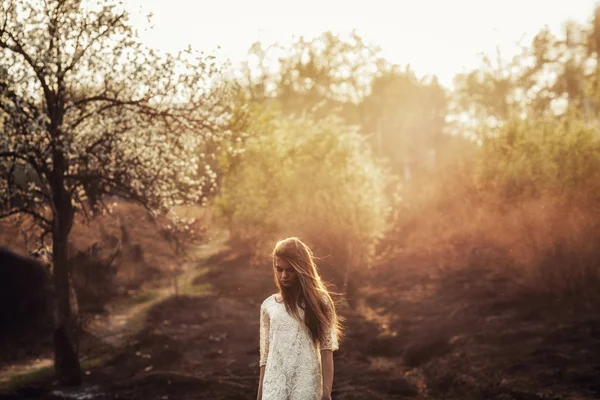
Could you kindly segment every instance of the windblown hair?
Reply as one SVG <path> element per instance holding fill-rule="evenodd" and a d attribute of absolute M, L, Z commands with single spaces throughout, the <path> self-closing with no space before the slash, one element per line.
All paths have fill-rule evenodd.
<path fill-rule="evenodd" d="M 304 310 L 304 322 L 310 331 L 313 342 L 317 343 L 329 329 L 336 329 L 337 337 L 341 338 L 342 331 L 339 318 L 336 312 L 335 304 L 328 290 L 322 281 L 316 266 L 313 253 L 307 245 L 294 236 L 278 242 L 273 251 L 273 268 L 276 277 L 276 257 L 286 260 L 295 269 L 299 284 L 291 288 L 282 287 L 275 276 L 275 282 L 281 292 L 286 309 L 293 317 L 300 319 L 299 307 Z"/>

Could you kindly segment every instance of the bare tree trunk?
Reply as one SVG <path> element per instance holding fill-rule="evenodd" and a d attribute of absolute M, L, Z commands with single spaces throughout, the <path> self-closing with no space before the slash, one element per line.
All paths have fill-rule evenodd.
<path fill-rule="evenodd" d="M 71 306 L 68 263 L 67 244 L 67 240 L 66 236 L 53 238 L 54 262 L 54 299 L 55 303 L 54 334 L 54 369 L 58 380 L 61 384 L 68 385 L 80 385 L 82 380 L 81 369 L 78 357 L 73 346 L 73 342 L 71 334 L 74 326 L 71 311 Z"/>
<path fill-rule="evenodd" d="M 53 242 L 54 264 L 54 283 L 55 305 L 54 349 L 54 364 L 56 376 L 59 382 L 66 385 L 77 385 L 81 384 L 82 378 L 81 368 L 78 357 L 74 349 L 72 338 L 73 322 L 71 312 L 70 289 L 68 270 L 68 265 L 67 242 L 66 237 L 56 237 Z"/>
<path fill-rule="evenodd" d="M 60 384 L 67 385 L 79 385 L 82 381 L 82 372 L 78 357 L 73 345 L 72 335 L 74 326 L 71 310 L 68 249 L 68 238 L 73 222 L 74 212 L 68 192 L 64 188 L 63 175 L 60 167 L 55 170 L 52 181 L 53 203 L 53 227 L 52 231 L 54 267 L 54 305 L 55 309 L 54 320 L 54 364 L 56 377 Z M 62 167 L 63 157 L 57 157 L 58 164 Z"/>

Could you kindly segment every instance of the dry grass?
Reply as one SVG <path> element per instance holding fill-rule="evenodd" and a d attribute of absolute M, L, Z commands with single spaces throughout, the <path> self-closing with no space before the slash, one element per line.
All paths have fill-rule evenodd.
<path fill-rule="evenodd" d="M 593 294 L 600 285 L 600 270 L 595 266 L 594 259 L 600 258 L 600 252 L 596 244 L 600 236 L 600 207 L 593 202 L 587 201 L 585 196 L 547 196 L 518 200 L 507 200 L 498 193 L 477 191 L 474 187 L 458 181 L 454 186 L 449 181 L 416 200 L 396 215 L 395 228 L 388 236 L 384 245 L 385 250 L 380 258 L 380 265 L 399 264 L 409 259 L 436 274 L 473 267 L 491 268 L 510 277 L 515 283 L 535 292 L 565 294 L 572 297 L 576 295 L 586 302 L 592 301 Z"/>
<path fill-rule="evenodd" d="M 174 270 L 177 265 L 174 244 L 169 242 L 161 233 L 161 225 L 164 221 L 155 221 L 143 208 L 136 205 L 125 203 L 117 203 L 113 208 L 113 214 L 101 216 L 89 222 L 80 219 L 76 222 L 71 235 L 71 242 L 76 249 L 87 249 L 97 242 L 105 242 L 111 236 L 121 240 L 128 246 L 140 245 L 144 252 L 144 260 L 149 264 L 166 271 Z M 118 265 L 123 274 L 127 268 L 136 268 L 132 265 Z"/>
<path fill-rule="evenodd" d="M 30 217 L 21 217 L 13 216 L 4 219 L 0 219 L 0 246 L 4 246 L 17 253 L 22 255 L 26 255 L 31 251 L 36 249 L 37 242 L 34 241 L 32 237 L 34 226 Z"/>
<path fill-rule="evenodd" d="M 181 271 L 181 266 L 190 258 L 187 252 L 192 244 L 205 241 L 213 225 L 213 214 L 211 208 L 193 207 L 180 207 L 166 216 L 152 217 L 143 207 L 130 203 L 118 202 L 111 205 L 112 211 L 110 215 L 102 215 L 90 220 L 77 216 L 70 238 L 71 256 L 76 256 L 82 252 L 86 255 L 77 258 L 77 264 L 73 270 L 74 282 L 81 285 L 82 281 L 81 275 L 91 267 L 83 264 L 93 260 L 88 255 L 93 246 L 97 246 L 98 252 L 95 256 L 101 263 L 110 259 L 118 248 L 119 252 L 113 263 L 117 274 L 114 283 L 117 293 L 133 294 L 139 290 L 151 290 L 159 286 L 174 284 Z M 0 220 L 0 244 L 20 254 L 27 255 L 39 245 L 31 228 L 31 219 L 17 217 Z M 173 219 L 195 220 L 187 225 L 187 229 L 174 231 Z"/>
<path fill-rule="evenodd" d="M 70 243 L 73 262 L 71 273 L 73 287 L 77 295 L 80 314 L 83 323 L 88 324 L 100 315 L 117 311 L 122 304 L 146 303 L 149 297 L 154 297 L 163 287 L 174 293 L 196 294 L 206 291 L 206 287 L 192 287 L 182 280 L 182 274 L 191 258 L 196 258 L 195 254 L 190 253 L 194 241 L 202 241 L 211 226 L 211 212 L 203 209 L 190 208 L 177 211 L 198 218 L 198 222 L 191 225 L 198 230 L 187 235 L 178 247 L 172 236 L 165 228 L 171 221 L 165 217 L 153 218 L 141 207 L 126 203 L 114 204 L 112 214 L 100 216 L 90 222 L 79 218 L 75 221 Z M 25 255 L 36 248 L 31 233 L 22 235 L 18 225 L 19 219 L 13 218 L 0 221 L 0 245 L 6 246 L 13 251 Z M 107 274 L 93 274 L 88 271 L 99 271 L 96 267 L 105 265 L 117 248 L 119 252 Z M 49 349 L 46 342 L 39 351 L 32 348 L 14 349 L 16 355 L 18 351 L 31 356 L 36 356 Z M 92 254 L 90 250 L 95 243 L 99 250 L 97 254 Z M 120 248 L 116 245 L 120 239 L 123 243 Z M 26 218 L 24 223 L 31 223 Z M 116 276 L 111 275 L 116 270 Z"/>

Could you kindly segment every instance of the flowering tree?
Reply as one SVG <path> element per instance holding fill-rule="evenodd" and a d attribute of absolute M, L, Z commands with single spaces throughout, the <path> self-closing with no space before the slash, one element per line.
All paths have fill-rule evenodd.
<path fill-rule="evenodd" d="M 31 216 L 43 232 L 41 240 L 51 240 L 55 296 L 55 370 L 60 383 L 78 384 L 81 380 L 80 366 L 70 339 L 70 310 L 67 243 L 76 213 L 98 213 L 106 196 L 117 196 L 140 203 L 152 210 L 163 210 L 184 202 L 200 202 L 215 188 L 216 176 L 207 160 L 225 135 L 229 119 L 227 87 L 218 83 L 218 69 L 213 58 L 194 55 L 191 50 L 177 55 L 161 55 L 141 45 L 122 6 L 103 0 L 4 0 L 0 5 L 0 218 L 18 214 Z"/>

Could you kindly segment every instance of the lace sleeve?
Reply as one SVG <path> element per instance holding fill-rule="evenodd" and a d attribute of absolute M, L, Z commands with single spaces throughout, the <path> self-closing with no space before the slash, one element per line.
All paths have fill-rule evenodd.
<path fill-rule="evenodd" d="M 323 337 L 320 340 L 320 350 L 328 350 L 335 351 L 339 349 L 338 339 L 337 334 L 337 330 L 335 321 L 334 319 L 330 325 L 324 333 Z M 327 306 L 331 307 L 332 306 L 327 298 L 325 298 L 325 302 Z"/>
<path fill-rule="evenodd" d="M 260 354 L 259 367 L 265 366 L 267 361 L 269 349 L 270 320 L 268 313 L 263 303 L 260 312 Z"/>

